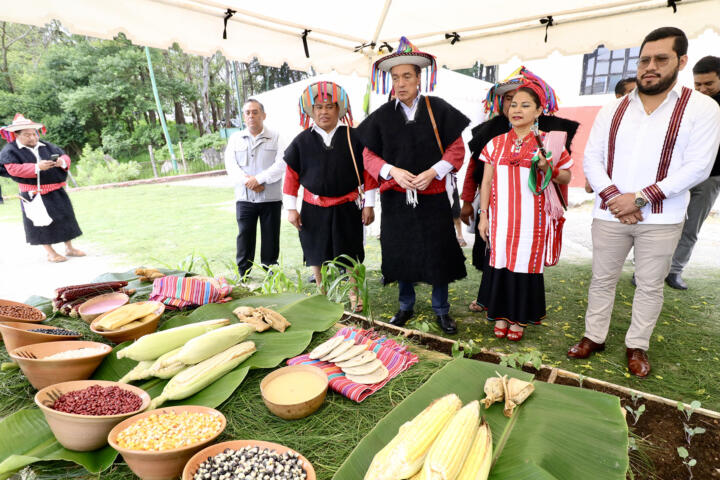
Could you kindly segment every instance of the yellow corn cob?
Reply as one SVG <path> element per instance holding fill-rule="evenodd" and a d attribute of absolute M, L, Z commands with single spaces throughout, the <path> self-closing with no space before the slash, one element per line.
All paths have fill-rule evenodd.
<path fill-rule="evenodd" d="M 238 323 L 207 332 L 190 340 L 174 355 L 159 361 L 159 367 L 165 367 L 177 363 L 188 365 L 194 365 L 243 341 L 251 334 L 256 331 L 253 327 L 245 323 Z"/>
<path fill-rule="evenodd" d="M 117 359 L 128 358 L 138 361 L 155 360 L 159 357 L 168 352 L 182 346 L 188 341 L 193 338 L 209 331 L 229 324 L 229 320 L 225 319 L 218 319 L 194 323 L 153 333 L 142 337 L 127 347 L 117 352 Z"/>
<path fill-rule="evenodd" d="M 126 305 L 118 308 L 110 312 L 96 323 L 96 328 L 103 330 L 115 330 L 135 320 L 146 316 L 154 312 L 158 307 L 158 302 L 143 302 Z"/>
<path fill-rule="evenodd" d="M 456 480 L 466 458 L 478 430 L 479 412 L 479 401 L 475 400 L 471 402 L 456 413 L 447 426 L 440 434 L 431 447 L 424 464 L 422 480 Z"/>
<path fill-rule="evenodd" d="M 403 441 L 403 435 L 399 434 L 411 423 L 407 422 L 402 426 L 400 427 L 399 432 L 389 443 L 374 456 L 370 466 L 363 480 L 378 480 L 386 478 L 385 476 L 385 470 L 390 456 L 401 441 Z"/>
<path fill-rule="evenodd" d="M 383 467 L 378 467 L 376 476 L 371 477 L 376 480 L 393 480 L 410 478 L 422 468 L 427 454 L 433 442 L 457 411 L 462 407 L 462 402 L 456 394 L 449 394 L 435 401 L 418 415 L 408 424 L 402 426 L 396 437 L 402 437 L 389 453 Z"/>
<path fill-rule="evenodd" d="M 469 453 L 457 480 L 486 480 L 489 475 L 492 460 L 493 452 L 492 434 L 489 425 L 483 420 L 477 432 Z"/>
<path fill-rule="evenodd" d="M 154 362 L 152 361 L 141 361 L 131 370 L 120 379 L 117 381 L 120 383 L 127 383 L 152 377 L 150 373 L 150 368 Z"/>
<path fill-rule="evenodd" d="M 154 409 L 168 400 L 178 400 L 186 398 L 196 393 L 212 383 L 236 367 L 256 351 L 254 342 L 248 341 L 232 347 L 208 359 L 193 366 L 186 368 L 172 378 L 164 388 L 161 395 L 152 400 L 149 409 Z"/>

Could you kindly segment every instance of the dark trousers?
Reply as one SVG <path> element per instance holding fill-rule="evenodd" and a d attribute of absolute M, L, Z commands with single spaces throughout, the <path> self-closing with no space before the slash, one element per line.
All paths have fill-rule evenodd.
<path fill-rule="evenodd" d="M 262 265 L 278 264 L 282 201 L 257 203 L 238 201 L 236 205 L 236 217 L 238 225 L 237 248 L 236 262 L 239 268 L 240 275 L 244 275 L 250 271 L 255 254 L 258 218 L 260 223 L 261 243 L 260 256 Z"/>
<path fill-rule="evenodd" d="M 434 284 L 432 288 L 431 302 L 432 308 L 437 315 L 448 315 L 450 306 L 448 299 L 448 284 Z M 412 311 L 416 300 L 414 282 L 398 281 L 399 293 L 399 305 L 401 310 L 407 310 Z"/>

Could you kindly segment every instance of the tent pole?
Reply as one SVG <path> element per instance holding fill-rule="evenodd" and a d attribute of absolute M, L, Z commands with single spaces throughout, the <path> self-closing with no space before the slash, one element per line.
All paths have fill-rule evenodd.
<path fill-rule="evenodd" d="M 152 63 L 149 49 L 146 45 L 145 49 L 151 82 L 156 105 L 165 137 L 169 152 L 174 172 L 178 173 L 178 167 L 176 158 L 174 154 L 172 142 L 170 138 L 169 133 L 159 97 Z"/>

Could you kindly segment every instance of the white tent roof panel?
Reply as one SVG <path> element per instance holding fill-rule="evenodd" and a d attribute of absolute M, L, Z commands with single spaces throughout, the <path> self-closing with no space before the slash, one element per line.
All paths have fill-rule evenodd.
<path fill-rule="evenodd" d="M 366 76 L 381 44 L 386 40 L 394 49 L 400 36 L 405 35 L 420 48 L 437 56 L 439 64 L 452 68 L 469 67 L 478 60 L 486 64 L 504 63 L 514 56 L 527 60 L 544 57 L 555 51 L 566 54 L 591 52 L 601 43 L 610 48 L 638 46 L 645 34 L 654 28 L 669 25 L 680 27 L 692 38 L 709 28 L 719 32 L 720 0 L 685 0 L 677 3 L 677 13 L 667 6 L 667 0 L 477 0 L 376 0 L 325 2 L 314 0 L 263 0 L 253 3 L 236 0 L 24 0 L 22 8 L 4 9 L 0 14 L 3 20 L 40 26 L 57 18 L 70 32 L 108 39 L 122 32 L 134 43 L 164 49 L 176 42 L 187 52 L 207 56 L 219 51 L 229 58 L 244 61 L 257 57 L 263 64 L 277 66 L 287 61 L 292 69 L 307 70 L 312 66 L 318 72 L 355 73 Z M 544 43 L 545 27 L 539 20 L 552 14 L 554 23 L 548 30 L 548 41 Z M 225 11 L 229 8 L 236 11 L 227 23 L 227 40 L 222 39 Z M 301 37 L 304 29 L 312 31 L 306 36 L 311 58 L 306 58 Z M 453 46 L 444 34 L 454 32 L 461 36 Z M 375 42 L 375 46 L 356 51 L 356 46 Z"/>

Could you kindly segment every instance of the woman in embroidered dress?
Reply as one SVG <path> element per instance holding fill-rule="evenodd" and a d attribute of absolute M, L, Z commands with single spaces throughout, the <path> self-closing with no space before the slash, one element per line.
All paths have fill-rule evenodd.
<path fill-rule="evenodd" d="M 479 159 L 485 163 L 481 189 L 481 203 L 478 227 L 480 235 L 490 248 L 489 267 L 483 275 L 477 302 L 487 310 L 487 319 L 495 322 L 495 337 L 517 341 L 522 338 L 525 325 L 540 323 L 546 312 L 543 273 L 548 225 L 543 191 L 551 181 L 561 185 L 570 183 L 572 161 L 567 151 L 549 153 L 546 159 L 539 150 L 532 129 L 541 113 L 555 110 L 553 90 L 534 82 L 526 81 L 516 90 L 508 114 L 512 129 L 507 133 L 496 137 L 482 149 Z M 554 106 L 548 109 L 548 98 Z"/>

